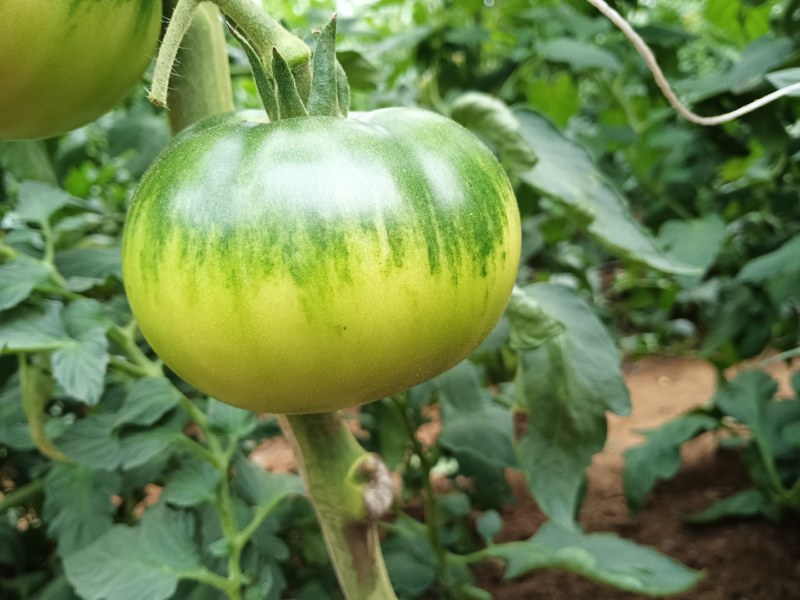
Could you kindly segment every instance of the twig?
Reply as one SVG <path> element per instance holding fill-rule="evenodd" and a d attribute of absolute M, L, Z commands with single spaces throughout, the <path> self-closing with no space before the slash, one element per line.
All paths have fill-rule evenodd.
<path fill-rule="evenodd" d="M 800 81 L 782 88 L 733 111 L 720 115 L 708 117 L 701 116 L 688 109 L 678 98 L 666 78 L 649 46 L 621 14 L 613 8 L 604 0 L 586 0 L 605 16 L 617 27 L 621 30 L 643 58 L 655 79 L 656 83 L 671 105 L 682 117 L 696 124 L 706 126 L 713 126 L 732 121 L 744 115 L 754 111 L 784 96 L 800 91 Z"/>

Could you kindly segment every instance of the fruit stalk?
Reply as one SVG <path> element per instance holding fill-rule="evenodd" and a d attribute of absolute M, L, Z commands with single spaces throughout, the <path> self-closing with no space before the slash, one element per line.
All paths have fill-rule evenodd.
<path fill-rule="evenodd" d="M 234 110 L 232 95 L 231 76 L 228 61 L 227 46 L 218 8 L 214 5 L 206 2 L 198 6 L 190 26 L 180 45 L 170 83 L 170 110 L 168 114 L 172 132 L 177 133 L 189 125 L 206 117 Z"/>
<path fill-rule="evenodd" d="M 279 417 L 284 434 L 290 442 L 320 522 L 327 547 L 343 593 L 347 600 L 391 600 L 396 598 L 390 582 L 381 551 L 376 522 L 391 506 L 393 497 L 392 483 L 387 469 L 377 456 L 363 450 L 339 414 L 329 413 L 290 415 Z"/>

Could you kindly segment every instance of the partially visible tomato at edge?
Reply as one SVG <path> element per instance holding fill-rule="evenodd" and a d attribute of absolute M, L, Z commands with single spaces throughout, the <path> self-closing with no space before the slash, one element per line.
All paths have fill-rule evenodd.
<path fill-rule="evenodd" d="M 126 96 L 141 77 L 155 53 L 162 15 L 162 0 L 1 0 L 0 5 L 0 140 L 38 139 L 56 136 L 91 122 L 112 108 Z"/>
<path fill-rule="evenodd" d="M 325 412 L 374 400 L 402 391 L 440 373 L 464 359 L 487 335 L 503 312 L 516 278 L 520 256 L 520 218 L 512 186 L 494 155 L 475 136 L 454 122 L 424 110 L 400 108 L 359 114 L 347 119 L 328 117 L 293 118 L 268 124 L 232 122 L 202 130 L 168 149 L 145 174 L 130 209 L 123 238 L 123 275 L 130 305 L 147 340 L 170 368 L 196 388 L 225 402 L 251 410 L 284 413 Z"/>

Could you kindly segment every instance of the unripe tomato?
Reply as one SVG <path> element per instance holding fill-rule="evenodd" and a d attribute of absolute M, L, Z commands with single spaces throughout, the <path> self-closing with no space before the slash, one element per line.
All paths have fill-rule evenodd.
<path fill-rule="evenodd" d="M 229 123 L 203 131 L 170 148 L 146 173 L 131 205 L 123 239 L 123 275 L 131 307 L 147 340 L 170 368 L 195 387 L 230 404 L 253 410 L 286 413 L 330 411 L 394 394 L 448 369 L 467 356 L 491 330 L 505 308 L 517 274 L 520 252 L 520 220 L 513 191 L 503 170 L 489 150 L 465 128 L 437 115 L 417 109 L 386 109 L 347 119 L 320 117 L 290 119 L 268 124 Z"/>
<path fill-rule="evenodd" d="M 1 0 L 0 5 L 0 139 L 30 139 L 51 137 L 91 122 L 121 101 L 141 77 L 155 52 L 161 22 L 162 0 Z"/>

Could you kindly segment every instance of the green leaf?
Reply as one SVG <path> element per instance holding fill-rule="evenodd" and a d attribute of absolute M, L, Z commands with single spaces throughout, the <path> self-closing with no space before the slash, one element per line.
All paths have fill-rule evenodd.
<path fill-rule="evenodd" d="M 716 522 L 728 518 L 735 518 L 752 517 L 760 515 L 776 520 L 781 515 L 779 510 L 759 489 L 751 488 L 736 493 L 731 496 L 716 501 L 704 510 L 689 515 L 685 520 L 697 524 L 704 524 Z"/>
<path fill-rule="evenodd" d="M 560 527 L 554 523 L 545 523 L 533 537 L 526 541 L 496 545 L 486 550 L 489 556 L 504 560 L 507 564 L 506 578 L 514 578 L 535 569 L 552 568 L 574 572 L 597 582 L 624 590 L 653 596 L 675 594 L 689 590 L 702 579 L 703 574 L 688 568 L 653 549 L 618 537 L 613 534 L 585 534 L 579 531 Z"/>
<path fill-rule="evenodd" d="M 442 429 L 439 438 L 439 443 L 453 453 L 461 463 L 467 455 L 474 461 L 486 463 L 496 469 L 508 466 L 517 466 L 512 443 L 512 422 L 510 410 L 492 403 L 491 398 L 481 384 L 476 367 L 468 361 L 463 362 L 433 380 L 440 393 L 442 409 Z"/>
<path fill-rule="evenodd" d="M 354 49 L 347 49 L 337 51 L 337 56 L 338 62 L 342 69 L 342 72 L 346 72 L 350 85 L 355 89 L 367 91 L 374 91 L 382 82 L 382 76 L 378 68 L 362 53 Z M 340 100 L 340 109 L 344 107 Z"/>
<path fill-rule="evenodd" d="M 136 381 L 129 390 L 126 396 L 122 407 L 116 414 L 116 419 L 113 426 L 116 430 L 125 425 L 150 426 L 156 423 L 168 412 L 179 404 L 182 396 L 167 378 L 143 378 Z"/>
<path fill-rule="evenodd" d="M 135 179 L 139 179 L 145 171 L 166 146 L 170 143 L 171 137 L 170 131 L 165 119 L 151 114 L 140 114 L 136 115 L 128 115 L 115 121 L 108 134 L 109 146 L 108 150 L 111 157 L 128 156 L 125 166 Z"/>
<path fill-rule="evenodd" d="M 550 338 L 563 334 L 565 330 L 564 324 L 546 313 L 536 299 L 530 294 L 515 286 L 512 293 L 506 313 L 508 319 L 511 326 L 509 336 L 511 347 L 515 350 L 521 350 L 538 348 Z"/>
<path fill-rule="evenodd" d="M 17 214 L 22 221 L 35 222 L 41 224 L 49 221 L 54 213 L 72 201 L 72 196 L 52 185 L 36 181 L 23 181 L 19 189 L 19 199 L 17 209 Z"/>
<path fill-rule="evenodd" d="M 40 262 L 27 257 L 22 256 L 0 266 L 0 312 L 14 307 L 28 298 L 36 286 L 47 281 L 49 277 L 49 270 Z"/>
<path fill-rule="evenodd" d="M 256 418 L 253 412 L 238 408 L 210 398 L 207 411 L 208 413 L 209 424 L 215 429 L 224 433 L 234 439 L 240 439 L 246 436 L 253 431 L 256 426 Z"/>
<path fill-rule="evenodd" d="M 33 180 L 57 186 L 57 179 L 44 142 L 28 140 L 22 141 L 0 141 L 0 168 L 10 173 L 18 181 Z"/>
<path fill-rule="evenodd" d="M 703 9 L 702 16 L 706 17 L 709 27 L 718 34 L 722 33 L 732 41 L 741 46 L 745 45 L 748 41 L 763 35 L 769 31 L 771 10 L 773 6 L 773 2 L 732 2 L 728 0 L 707 0 Z"/>
<path fill-rule="evenodd" d="M 478 372 L 475 366 L 468 361 L 463 361 L 457 365 L 434 379 L 434 385 L 446 405 L 457 411 L 467 413 L 478 413 L 484 410 L 489 405 L 490 401 L 485 389 L 481 386 Z"/>
<path fill-rule="evenodd" d="M 155 458 L 169 453 L 184 439 L 183 428 L 186 422 L 186 416 L 177 411 L 156 427 L 137 431 L 123 431 L 119 436 L 121 447 L 121 466 L 126 470 L 137 468 L 142 466 Z"/>
<path fill-rule="evenodd" d="M 32 600 L 80 600 L 74 593 L 72 587 L 64 575 L 59 575 L 51 580 L 40 590 L 32 598 Z"/>
<path fill-rule="evenodd" d="M 362 419 L 370 419 L 369 424 L 366 428 L 370 431 L 370 437 L 371 443 L 377 445 L 377 451 L 381 456 L 388 469 L 392 471 L 400 465 L 405 457 L 410 443 L 406 431 L 402 412 L 404 408 L 396 406 L 392 398 L 385 398 L 364 406 L 360 414 Z"/>
<path fill-rule="evenodd" d="M 303 483 L 299 477 L 292 475 L 270 473 L 259 468 L 243 455 L 237 455 L 234 460 L 235 477 L 234 482 L 237 492 L 247 501 L 262 510 L 270 511 L 285 497 L 289 495 L 300 495 L 304 493 Z"/>
<path fill-rule="evenodd" d="M 475 526 L 476 530 L 488 545 L 492 545 L 493 539 L 502 529 L 503 520 L 499 512 L 495 510 L 489 510 L 482 513 L 476 520 Z"/>
<path fill-rule="evenodd" d="M 743 52 L 739 60 L 729 72 L 730 89 L 733 93 L 740 94 L 750 90 L 762 83 L 769 71 L 787 61 L 794 48 L 791 40 L 784 38 L 777 39 L 768 37 L 762 37 L 749 44 Z"/>
<path fill-rule="evenodd" d="M 603 245 L 623 257 L 640 262 L 666 273 L 693 275 L 697 273 L 696 269 L 676 261 L 666 255 L 657 246 L 650 235 L 632 216 L 625 200 L 596 167 L 589 155 L 581 146 L 565 137 L 545 118 L 525 108 L 517 108 L 513 111 L 520 123 L 522 137 L 540 160 L 534 168 L 520 176 L 523 181 L 535 189 L 574 210 L 582 217 L 590 220 L 588 232 Z"/>
<path fill-rule="evenodd" d="M 220 474 L 213 466 L 206 462 L 198 459 L 184 461 L 168 478 L 162 496 L 167 503 L 182 507 L 192 507 L 214 499 L 215 495 L 215 489 L 220 480 Z"/>
<path fill-rule="evenodd" d="M 609 334 L 588 306 L 576 295 L 565 287 L 551 284 L 535 284 L 522 290 L 533 299 L 547 316 L 565 325 L 563 332 L 548 338 L 538 347 L 520 350 L 517 377 L 517 403 L 527 414 L 527 428 L 517 439 L 517 456 L 532 493 L 544 512 L 552 519 L 566 526 L 571 525 L 578 510 L 585 470 L 594 454 L 603 448 L 606 436 L 606 409 L 622 415 L 630 411 L 629 397 L 620 369 L 620 357 Z M 511 312 L 512 327 L 519 327 L 525 316 Z"/>
<path fill-rule="evenodd" d="M 390 536 L 382 545 L 382 549 L 386 565 L 393 587 L 400 597 L 409 598 L 417 598 L 434 583 L 436 572 L 436 558 L 435 553 L 425 533 L 425 529 L 408 517 L 401 513 L 396 520 Z"/>
<path fill-rule="evenodd" d="M 477 132 L 488 140 L 498 149 L 501 161 L 510 173 L 516 176 L 528 171 L 536 165 L 537 157 L 523 138 L 520 132 L 521 127 L 519 121 L 509 107 L 502 101 L 486 94 L 475 92 L 470 92 L 460 96 L 451 106 L 451 118 L 466 127 Z"/>
<path fill-rule="evenodd" d="M 622 69 L 622 65 L 615 55 L 592 42 L 586 42 L 569 38 L 555 38 L 535 44 L 537 52 L 550 61 L 568 63 L 572 71 L 582 71 L 596 69 L 614 72 L 618 72 Z"/>
<path fill-rule="evenodd" d="M 768 421 L 768 405 L 773 398 L 778 388 L 777 384 L 765 371 L 751 370 L 742 373 L 726 386 L 719 389 L 714 399 L 719 408 L 727 414 L 748 427 L 753 438 L 763 449 L 772 454 L 773 448 L 773 442 Z"/>
<path fill-rule="evenodd" d="M 645 499 L 658 480 L 669 479 L 676 475 L 681 464 L 680 449 L 681 445 L 706 431 L 716 429 L 719 424 L 717 420 L 709 416 L 697 414 L 687 414 L 672 420 L 659 428 L 646 432 L 647 441 L 642 445 L 625 451 L 625 461 L 623 469 L 623 478 L 626 500 L 630 509 L 637 513 L 643 507 Z"/>
<path fill-rule="evenodd" d="M 48 528 L 48 534 L 57 540 L 60 555 L 66 555 L 85 546 L 110 529 L 112 525 L 112 515 L 116 510 L 111 501 L 112 494 L 118 493 L 121 480 L 119 474 L 102 471 L 95 471 L 82 464 L 55 464 L 45 478 L 45 500 L 43 510 L 43 516 Z"/>
<path fill-rule="evenodd" d="M 51 350 L 66 346 L 72 342 L 65 328 L 61 318 L 63 306 L 60 302 L 45 301 L 41 308 L 21 307 L 0 314 L 0 354 L 23 352 L 36 352 L 46 350 Z"/>
<path fill-rule="evenodd" d="M 758 257 L 745 264 L 737 276 L 738 281 L 763 284 L 767 290 L 774 303 L 779 304 L 793 297 L 800 298 L 800 245 L 800 235 L 792 238 L 774 251 Z"/>
<path fill-rule="evenodd" d="M 84 298 L 70 303 L 64 312 L 63 317 L 64 323 L 69 334 L 76 339 L 80 339 L 83 334 L 95 330 L 100 330 L 104 332 L 114 324 L 111 310 L 109 306 L 93 299 Z"/>
<path fill-rule="evenodd" d="M 791 68 L 772 72 L 766 75 L 766 79 L 774 86 L 778 89 L 792 85 L 800 82 L 800 68 Z M 789 94 L 791 96 L 800 96 L 800 90 L 796 90 Z"/>
<path fill-rule="evenodd" d="M 93 329 L 81 335 L 78 340 L 74 340 L 55 351 L 52 355 L 53 375 L 68 395 L 91 406 L 98 403 L 103 392 L 105 373 L 109 361 L 108 342 L 104 331 L 100 329 Z"/>
<path fill-rule="evenodd" d="M 113 430 L 115 415 L 107 413 L 97 413 L 78 420 L 68 428 L 64 432 L 57 440 L 58 445 L 70 459 L 98 470 L 113 471 L 120 466 L 123 455 L 119 437 Z"/>
<path fill-rule="evenodd" d="M 683 287 L 691 287 L 697 284 L 707 270 L 711 267 L 722 247 L 725 237 L 725 223 L 716 213 L 710 213 L 699 219 L 665 221 L 660 228 L 657 239 L 660 247 L 676 261 L 697 267 L 699 271 L 695 276 L 680 276 L 679 280 Z"/>
<path fill-rule="evenodd" d="M 121 257 L 120 247 L 114 246 L 112 247 L 87 247 L 67 249 L 56 253 L 55 262 L 59 271 L 67 280 L 69 289 L 78 292 L 82 292 L 98 285 L 103 285 L 110 276 L 122 282 Z"/>
<path fill-rule="evenodd" d="M 160 505 L 145 512 L 139 527 L 115 526 L 89 546 L 65 556 L 63 560 L 66 574 L 79 595 L 87 600 L 165 600 L 174 594 L 180 580 L 200 576 L 205 573 L 194 548 L 191 528 L 187 526 L 185 519 L 177 518 L 178 514 Z"/>
<path fill-rule="evenodd" d="M 338 103 L 338 93 L 335 43 L 336 39 L 336 16 L 334 16 L 317 36 L 315 49 L 312 59 L 312 71 L 313 75 L 311 89 L 308 101 L 308 115 L 329 116 L 340 116 L 340 111 Z"/>
<path fill-rule="evenodd" d="M 746 285 L 736 282 L 723 287 L 716 305 L 716 309 L 710 316 L 710 322 L 701 349 L 701 354 L 708 355 L 722 347 L 727 343 L 733 343 L 740 358 L 749 358 L 762 351 L 769 342 L 771 335 L 771 328 L 778 316 L 767 295 L 750 285 Z"/>

